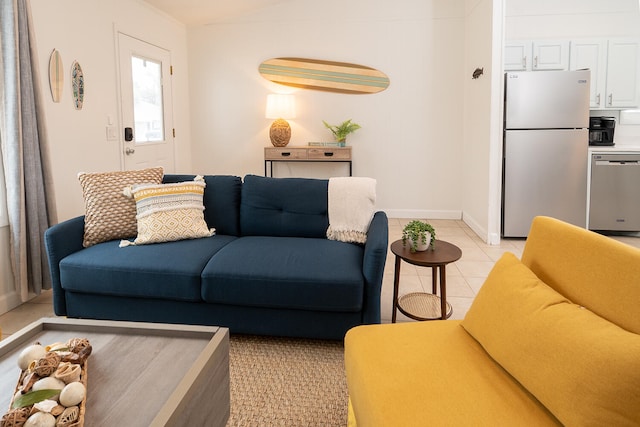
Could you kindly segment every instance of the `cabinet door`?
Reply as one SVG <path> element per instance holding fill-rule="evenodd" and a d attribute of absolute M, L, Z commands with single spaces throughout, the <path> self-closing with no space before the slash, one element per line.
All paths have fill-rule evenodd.
<path fill-rule="evenodd" d="M 531 70 L 531 42 L 527 41 L 513 41 L 505 44 L 503 55 L 504 65 L 504 71 L 527 71 Z"/>
<path fill-rule="evenodd" d="M 569 54 L 569 41 L 548 40 L 550 41 L 533 41 L 533 59 L 532 70 L 568 70 Z"/>
<path fill-rule="evenodd" d="M 607 78 L 606 81 L 606 107 L 616 108 L 619 107 L 634 107 L 638 106 L 638 79 L 640 55 L 639 50 L 640 42 L 636 39 L 616 39 L 608 42 Z"/>
<path fill-rule="evenodd" d="M 591 71 L 590 104 L 590 108 L 603 108 L 604 104 L 606 80 L 606 57 L 607 45 L 606 40 L 600 39 L 586 39 L 584 40 L 572 40 L 570 43 L 570 51 L 569 70 L 577 70 L 588 69 Z"/>

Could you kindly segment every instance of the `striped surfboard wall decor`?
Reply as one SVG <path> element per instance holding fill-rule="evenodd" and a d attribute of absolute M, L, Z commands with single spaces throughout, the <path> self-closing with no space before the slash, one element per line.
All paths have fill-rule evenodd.
<path fill-rule="evenodd" d="M 284 85 L 302 88 L 334 92 L 354 94 L 371 94 L 385 90 L 390 84 L 388 76 L 376 69 L 360 65 L 347 63 L 309 59 L 288 57 L 270 59 L 261 63 L 259 67 L 260 74 L 267 80 Z"/>

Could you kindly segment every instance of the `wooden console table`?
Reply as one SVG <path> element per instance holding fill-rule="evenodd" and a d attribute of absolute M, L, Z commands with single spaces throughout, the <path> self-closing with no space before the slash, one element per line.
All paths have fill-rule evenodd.
<path fill-rule="evenodd" d="M 349 169 L 349 176 L 352 176 L 352 160 L 351 147 L 318 147 L 294 146 L 290 147 L 264 147 L 264 173 L 266 177 L 269 169 L 269 176 L 273 177 L 273 162 L 339 162 L 348 163 Z M 270 168 L 266 168 L 269 162 Z"/>

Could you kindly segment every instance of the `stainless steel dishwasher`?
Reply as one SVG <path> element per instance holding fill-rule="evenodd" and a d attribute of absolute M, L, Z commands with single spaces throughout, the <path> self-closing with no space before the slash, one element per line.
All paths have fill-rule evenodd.
<path fill-rule="evenodd" d="M 640 231 L 640 153 L 593 153 L 591 160 L 591 177 L 589 223 L 589 229 L 594 230 L 629 231 Z"/>

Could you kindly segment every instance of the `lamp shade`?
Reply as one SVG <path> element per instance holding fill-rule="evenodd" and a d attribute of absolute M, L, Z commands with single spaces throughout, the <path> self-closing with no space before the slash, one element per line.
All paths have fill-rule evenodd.
<path fill-rule="evenodd" d="M 267 103 L 265 117 L 271 119 L 276 119 L 280 118 L 285 119 L 290 119 L 295 118 L 295 100 L 293 95 L 289 94 L 269 94 L 267 97 Z"/>

